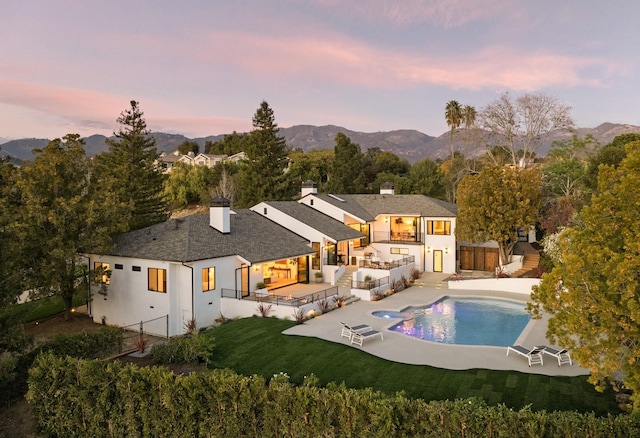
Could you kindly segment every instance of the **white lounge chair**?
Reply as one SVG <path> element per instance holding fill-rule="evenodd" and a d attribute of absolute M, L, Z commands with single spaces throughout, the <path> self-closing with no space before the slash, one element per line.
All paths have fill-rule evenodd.
<path fill-rule="evenodd" d="M 340 322 L 342 329 L 341 336 L 349 339 L 350 341 L 352 338 L 354 333 L 364 332 L 372 330 L 372 329 L 369 325 L 363 324 L 358 325 L 354 326 L 349 326 L 344 323 Z"/>
<path fill-rule="evenodd" d="M 379 336 L 383 340 L 382 332 L 374 330 L 370 330 L 365 332 L 354 332 L 351 339 L 351 343 L 362 347 L 364 340 L 372 338 Z"/>
<path fill-rule="evenodd" d="M 558 349 L 544 345 L 540 346 L 534 347 L 542 350 L 542 353 L 555 357 L 558 361 L 559 368 L 562 364 L 567 364 L 572 365 L 572 361 L 569 354 L 568 350 L 564 349 Z"/>
<path fill-rule="evenodd" d="M 529 349 L 519 345 L 516 345 L 507 347 L 507 355 L 508 357 L 510 350 L 518 354 L 526 357 L 530 368 L 532 364 L 538 364 L 543 365 L 542 350 L 541 348 L 536 347 L 532 349 Z"/>

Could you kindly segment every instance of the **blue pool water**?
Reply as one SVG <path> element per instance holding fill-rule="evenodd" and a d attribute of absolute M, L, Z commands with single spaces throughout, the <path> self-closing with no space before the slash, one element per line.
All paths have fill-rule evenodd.
<path fill-rule="evenodd" d="M 401 312 L 387 311 L 375 311 L 372 315 L 384 318 L 398 318 L 403 319 L 389 329 L 394 331 L 425 340 L 449 344 L 503 346 L 513 345 L 520 334 L 530 320 L 530 316 L 524 309 L 524 303 L 514 301 L 486 298 L 463 298 L 446 297 L 428 306 L 404 308 Z"/>

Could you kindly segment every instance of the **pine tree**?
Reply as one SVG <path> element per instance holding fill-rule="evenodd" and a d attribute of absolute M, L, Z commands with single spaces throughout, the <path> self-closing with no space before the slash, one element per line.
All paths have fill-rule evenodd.
<path fill-rule="evenodd" d="M 364 160 L 359 144 L 353 143 L 344 133 L 338 133 L 335 138 L 334 159 L 328 177 L 327 190 L 332 193 L 341 194 L 350 194 L 363 193 L 365 188 Z"/>
<path fill-rule="evenodd" d="M 239 207 L 248 207 L 265 200 L 284 200 L 291 199 L 295 194 L 297 189 L 286 173 L 288 162 L 288 149 L 284 137 L 280 136 L 278 126 L 275 122 L 274 112 L 264 100 L 253 117 L 253 125 L 254 129 L 251 133 L 250 149 L 246 151 L 249 160 L 242 164 L 238 175 L 237 194 L 237 203 Z"/>
<path fill-rule="evenodd" d="M 114 134 L 117 139 L 106 139 L 110 150 L 95 158 L 98 165 L 100 182 L 104 190 L 105 196 L 111 196 L 115 197 L 117 207 L 126 226 L 126 230 L 135 230 L 164 221 L 168 218 L 168 204 L 163 194 L 164 175 L 160 170 L 158 164 L 158 155 L 155 145 L 155 140 L 150 134 L 138 102 L 130 101 L 131 108 L 123 111 L 117 121 L 121 126 L 118 132 Z"/>

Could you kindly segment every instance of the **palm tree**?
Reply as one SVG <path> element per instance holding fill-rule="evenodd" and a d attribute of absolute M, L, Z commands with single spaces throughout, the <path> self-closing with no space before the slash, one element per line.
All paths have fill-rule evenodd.
<path fill-rule="evenodd" d="M 477 114 L 476 108 L 470 105 L 465 105 L 461 110 L 462 123 L 466 130 L 474 126 Z"/>
<path fill-rule="evenodd" d="M 455 130 L 461 125 L 463 116 L 462 109 L 461 105 L 455 100 L 450 100 L 447 104 L 445 108 L 445 118 L 447 123 L 451 130 L 450 135 L 451 159 L 454 160 L 454 153 L 453 138 Z"/>

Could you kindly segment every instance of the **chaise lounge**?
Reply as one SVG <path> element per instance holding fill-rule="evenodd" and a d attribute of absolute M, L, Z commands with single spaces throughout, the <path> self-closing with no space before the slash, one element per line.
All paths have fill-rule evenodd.
<path fill-rule="evenodd" d="M 349 338 L 350 342 L 355 333 L 358 333 L 370 331 L 373 329 L 369 325 L 363 324 L 358 325 L 354 326 L 349 326 L 344 323 L 340 322 L 342 328 L 341 337 Z"/>
<path fill-rule="evenodd" d="M 355 344 L 362 347 L 364 340 L 372 338 L 379 336 L 383 340 L 382 332 L 374 330 L 363 332 L 354 332 L 351 340 L 351 344 Z"/>
<path fill-rule="evenodd" d="M 544 345 L 534 347 L 542 350 L 542 353 L 555 357 L 558 361 L 559 368 L 562 364 L 567 364 L 572 365 L 572 361 L 569 354 L 568 350 L 564 349 L 558 349 Z"/>
<path fill-rule="evenodd" d="M 534 349 L 529 349 L 520 345 L 516 345 L 507 347 L 507 355 L 508 357 L 510 350 L 522 356 L 526 357 L 530 368 L 532 364 L 538 364 L 543 365 L 542 348 L 538 347 L 532 348 Z"/>

